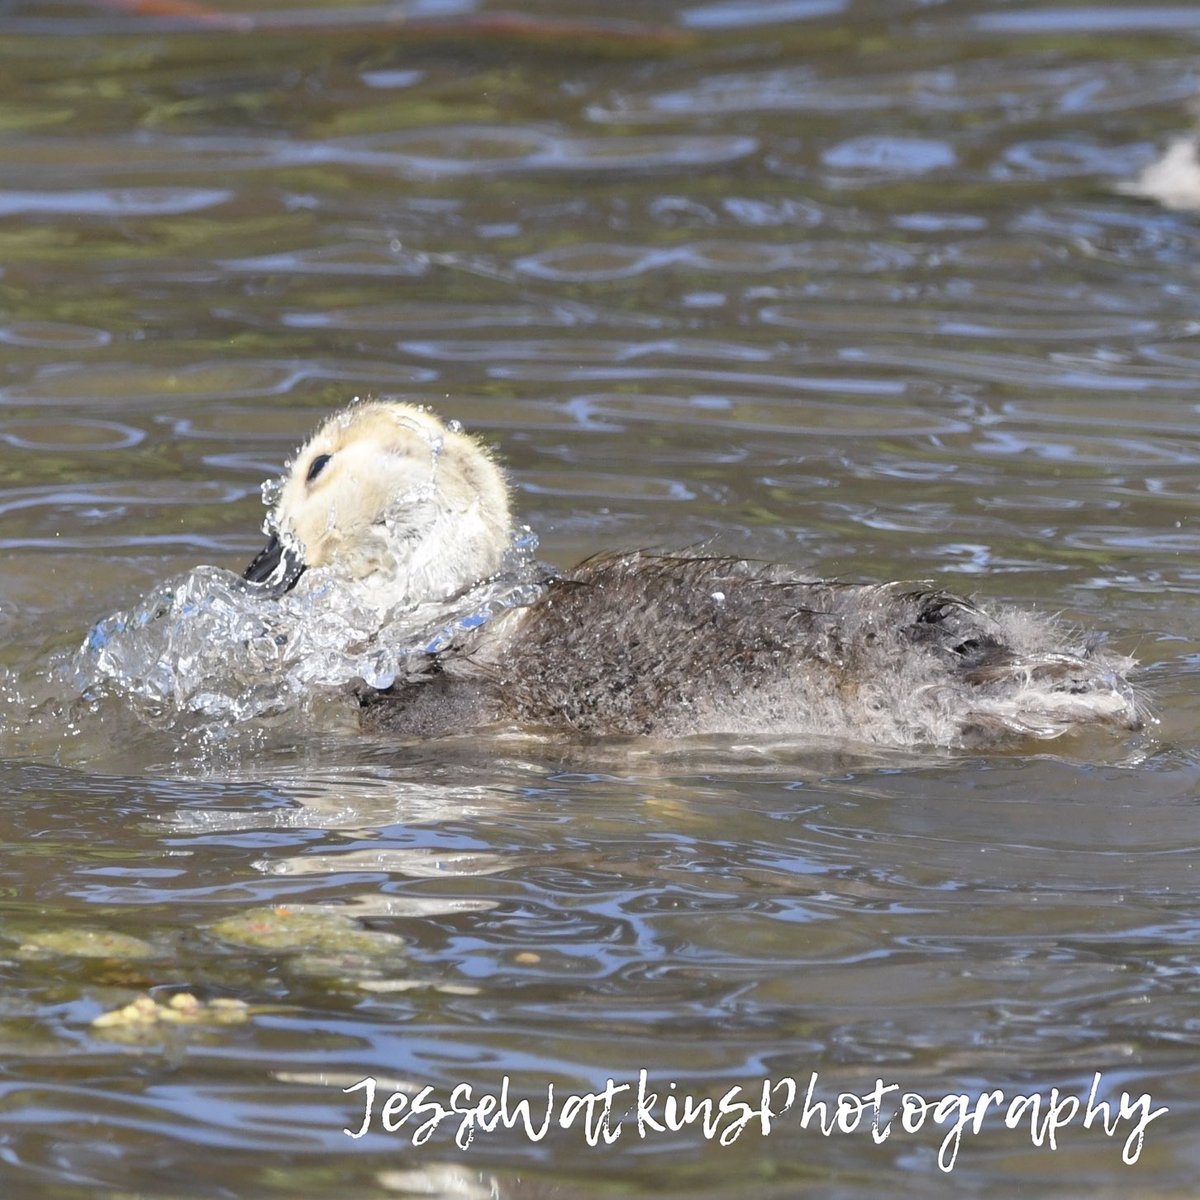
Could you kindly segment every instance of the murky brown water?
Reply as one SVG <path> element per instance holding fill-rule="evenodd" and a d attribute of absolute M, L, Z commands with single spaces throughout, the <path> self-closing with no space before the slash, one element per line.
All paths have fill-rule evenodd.
<path fill-rule="evenodd" d="M 1111 192 L 1188 120 L 1200 31 L 1194 6 L 827 0 L 526 4 L 513 19 L 471 0 L 376 7 L 243 2 L 237 26 L 29 0 L 0 13 L 0 708 L 0 1178 L 9 1197 L 765 1196 L 1188 1196 L 1200 1180 L 1198 755 L 1200 221 Z M 602 547 L 710 545 L 851 578 L 918 577 L 1067 614 L 1136 654 L 1161 723 L 1145 737 L 1047 743 L 985 758 L 727 741 L 574 747 L 470 738 L 399 747 L 339 729 L 161 730 L 107 706 L 66 721 L 27 703 L 53 687 L 40 674 L 102 617 L 199 561 L 240 568 L 259 545 L 259 486 L 325 411 L 366 392 L 430 402 L 501 446 L 544 557 L 561 565 Z M 1137 1164 L 1121 1164 L 1125 1136 L 1069 1124 L 1052 1150 L 992 1114 L 941 1172 L 942 1126 L 823 1136 L 793 1113 L 724 1147 L 695 1126 L 641 1137 L 631 1114 L 611 1148 L 589 1148 L 579 1126 L 537 1142 L 503 1127 L 458 1150 L 455 1117 L 414 1148 L 411 1124 L 355 1140 L 364 1076 L 448 1100 L 455 1083 L 535 1100 L 636 1080 L 701 1098 L 792 1076 L 823 1099 L 893 1083 L 926 1096 L 1043 1093 L 1150 1096 L 1171 1111 L 1149 1125 Z M 144 993 L 244 1001 L 232 1018 L 122 1030 L 91 1023 Z"/>

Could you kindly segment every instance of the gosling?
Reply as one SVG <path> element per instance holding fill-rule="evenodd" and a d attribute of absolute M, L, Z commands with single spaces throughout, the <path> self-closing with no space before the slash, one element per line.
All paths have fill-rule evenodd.
<path fill-rule="evenodd" d="M 1139 730 L 1149 715 L 1125 676 L 1133 661 L 1104 651 L 1099 638 L 1074 636 L 1055 621 L 1020 611 L 983 609 L 962 596 L 912 583 L 856 584 L 807 578 L 788 567 L 733 558 L 641 552 L 601 554 L 545 581 L 533 603 L 498 614 L 441 651 L 430 650 L 416 671 L 385 691 L 359 690 L 367 724 L 404 735 L 429 736 L 497 723 L 582 735 L 683 735 L 725 732 L 829 736 L 897 746 L 975 746 L 1023 737 L 1052 738 L 1083 725 Z M 288 591 L 306 570 L 335 572 L 385 613 L 401 606 L 454 601 L 497 571 L 514 535 L 509 485 L 500 466 L 478 441 L 427 411 L 404 403 L 363 402 L 328 418 L 289 466 L 266 526 L 271 538 L 243 575 L 273 596 Z"/>

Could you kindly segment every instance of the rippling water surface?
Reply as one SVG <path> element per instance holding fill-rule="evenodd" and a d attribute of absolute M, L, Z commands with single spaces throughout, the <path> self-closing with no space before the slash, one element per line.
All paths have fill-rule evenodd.
<path fill-rule="evenodd" d="M 1198 753 L 1200 221 L 1115 192 L 1182 128 L 1200 81 L 1200 21 L 1193 6 L 848 0 L 490 4 L 68 3 L 17 1 L 0 13 L 0 912 L 0 1174 L 6 1197 L 562 1197 L 1186 1196 L 1200 1180 Z M 575 745 L 476 736 L 400 745 L 361 734 L 343 712 L 242 723 L 160 719 L 113 696 L 70 702 L 59 671 L 96 623 L 198 563 L 240 569 L 260 544 L 260 487 L 325 412 L 357 393 L 428 402 L 500 447 L 544 560 L 563 565 L 599 548 L 706 545 L 851 579 L 914 578 L 1062 613 L 1133 654 L 1160 723 L 1136 738 L 1091 737 L 970 756 L 729 740 Z M 641 1137 L 622 1100 L 616 1144 L 591 1150 L 578 1125 L 537 1142 L 503 1127 L 459 1150 L 451 1120 L 419 1147 L 409 1126 L 347 1138 L 364 1113 L 354 1082 L 448 1099 L 455 1084 L 535 1101 L 636 1080 L 643 1069 L 653 1090 L 704 1097 L 818 1071 L 818 1099 L 892 1083 L 925 1096 L 1040 1093 L 1148 1096 L 1171 1111 L 1149 1125 L 1137 1163 L 1121 1164 L 1125 1136 L 1071 1123 L 1049 1148 L 991 1114 L 941 1171 L 942 1126 L 822 1135 L 793 1114 L 722 1147 L 696 1125 Z M 201 1002 L 200 1021 L 92 1024 L 147 993 L 164 1006 L 184 992 Z"/>

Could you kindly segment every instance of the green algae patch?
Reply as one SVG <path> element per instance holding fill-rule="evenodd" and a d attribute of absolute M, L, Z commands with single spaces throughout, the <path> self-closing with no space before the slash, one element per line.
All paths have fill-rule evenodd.
<path fill-rule="evenodd" d="M 350 956 L 374 961 L 384 957 L 392 958 L 404 948 L 404 939 L 394 934 L 363 929 L 354 918 L 324 905 L 275 906 L 252 909 L 221 921 L 210 927 L 219 938 L 253 949 L 297 952 L 337 961 Z"/>
<path fill-rule="evenodd" d="M 17 954 L 24 959 L 42 959 L 60 955 L 89 958 L 106 958 L 122 960 L 153 958 L 160 955 L 160 951 L 148 942 L 135 936 L 104 930 L 70 928 L 37 931 L 24 935 Z"/>

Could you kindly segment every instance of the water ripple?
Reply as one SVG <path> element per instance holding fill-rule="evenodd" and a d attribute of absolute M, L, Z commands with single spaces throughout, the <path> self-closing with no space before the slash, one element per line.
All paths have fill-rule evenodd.
<path fill-rule="evenodd" d="M 846 8 L 846 0 L 757 0 L 747 3 L 742 0 L 720 0 L 720 2 L 699 5 L 683 9 L 680 22 L 686 27 L 709 30 L 720 30 L 811 19 L 841 13 Z"/>
<path fill-rule="evenodd" d="M 1009 312 L 961 307 L 951 311 L 928 306 L 909 308 L 897 305 L 877 308 L 868 304 L 807 303 L 766 305 L 758 311 L 758 319 L 766 324 L 808 331 L 838 332 L 852 330 L 858 322 L 868 324 L 875 334 L 916 334 L 934 338 L 976 338 L 985 340 L 1066 341 L 1141 338 L 1163 332 L 1160 323 L 1152 318 L 1121 314 L 1053 312 L 1028 306 L 1028 311 Z"/>
<path fill-rule="evenodd" d="M 84 366 L 67 365 L 46 367 L 29 382 L 0 388 L 0 404 L 14 407 L 49 405 L 65 407 L 81 404 L 107 403 L 138 407 L 169 408 L 195 402 L 285 395 L 307 380 L 320 379 L 356 381 L 363 378 L 354 368 L 299 361 L 284 362 L 249 359 L 241 361 L 231 360 L 158 367 L 134 363 L 112 363 Z M 377 384 L 409 384 L 430 380 L 431 372 L 388 365 L 364 372 Z"/>
<path fill-rule="evenodd" d="M 974 426 L 956 415 L 935 413 L 932 402 L 921 405 L 857 402 L 852 408 L 843 403 L 806 397 L 799 401 L 747 395 L 693 396 L 684 398 L 642 392 L 633 397 L 619 393 L 593 393 L 575 397 L 568 409 L 583 427 L 599 430 L 624 431 L 643 422 L 657 422 L 668 428 L 684 420 L 690 428 L 712 427 L 739 431 L 744 434 L 787 434 L 802 437 L 858 438 L 902 434 L 918 437 L 942 437 L 969 432 Z M 814 390 L 823 390 L 819 380 Z"/>
<path fill-rule="evenodd" d="M 742 114 L 804 113 L 853 114 L 888 113 L 906 110 L 920 114 L 1017 112 L 1025 119 L 1071 113 L 1091 115 L 1189 101 L 1200 86 L 1200 76 L 1191 58 L 1143 63 L 1135 61 L 1017 67 L 997 62 L 945 63 L 936 68 L 899 72 L 859 70 L 847 74 L 808 61 L 802 65 L 703 75 L 683 88 L 620 92 L 587 108 L 586 116 L 595 123 L 656 123 L 704 117 L 726 118 Z"/>
<path fill-rule="evenodd" d="M 60 424 L 50 425 L 31 422 L 0 422 L 0 440 L 16 448 L 28 450 L 104 451 L 127 449 L 140 443 L 146 437 L 142 430 L 114 422 L 76 418 L 66 426 Z"/>
<path fill-rule="evenodd" d="M 868 136 L 862 136 L 845 141 L 825 151 L 821 157 L 825 165 L 841 170 L 847 169 L 895 174 L 918 174 L 953 166 L 957 159 L 954 149 L 946 142 L 927 138 Z"/>
<path fill-rule="evenodd" d="M 147 216 L 190 213 L 212 208 L 230 201 L 234 193 L 226 188 L 160 188 L 94 189 L 65 192 L 0 190 L 0 217 L 52 214 L 59 215 L 118 217 Z"/>
<path fill-rule="evenodd" d="M 79 349 L 98 348 L 109 344 L 112 336 L 107 331 L 90 327 L 50 321 L 35 322 L 16 322 L 0 327 L 0 341 L 15 346 L 36 347 L 56 349 Z"/>
<path fill-rule="evenodd" d="M 433 136 L 425 132 L 377 137 L 347 144 L 347 151 L 360 165 L 390 168 L 404 173 L 428 177 L 507 174 L 519 171 L 565 171 L 580 172 L 719 167 L 754 154 L 759 145 L 755 137 L 715 135 L 674 135 L 580 138 L 515 126 L 482 127 L 443 127 Z"/>
<path fill-rule="evenodd" d="M 757 243 L 730 240 L 701 242 L 671 247 L 589 244 L 545 250 L 516 260 L 513 267 L 522 274 L 557 282 L 599 282 L 626 279 L 666 268 L 753 274 L 799 270 L 820 271 L 836 264 L 838 270 L 872 272 L 899 270 L 912 266 L 916 258 L 910 250 L 896 245 L 828 242 L 816 243 Z"/>

